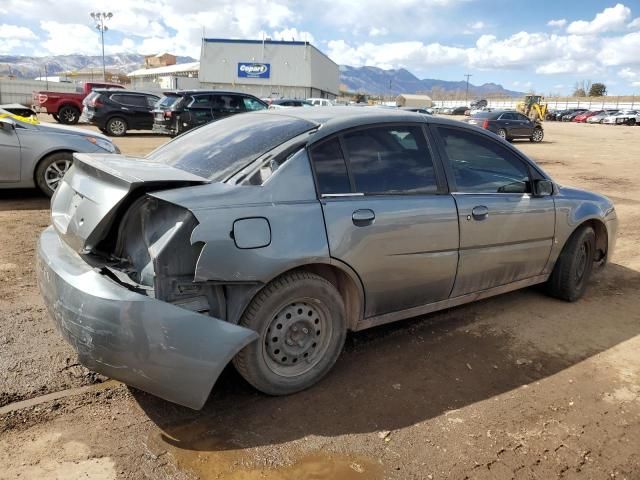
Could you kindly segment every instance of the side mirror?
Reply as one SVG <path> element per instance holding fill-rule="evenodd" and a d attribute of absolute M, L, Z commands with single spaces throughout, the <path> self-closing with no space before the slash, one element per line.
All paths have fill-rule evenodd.
<path fill-rule="evenodd" d="M 0 128 L 7 130 L 11 129 L 11 130 L 15 129 L 15 121 L 12 119 L 8 117 L 0 117 Z"/>
<path fill-rule="evenodd" d="M 551 180 L 543 179 L 534 180 L 533 185 L 533 192 L 535 197 L 543 197 L 552 195 L 554 191 L 554 185 Z"/>

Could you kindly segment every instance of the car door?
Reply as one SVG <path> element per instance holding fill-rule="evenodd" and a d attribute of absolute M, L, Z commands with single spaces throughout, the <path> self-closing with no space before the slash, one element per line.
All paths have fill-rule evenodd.
<path fill-rule="evenodd" d="M 506 130 L 509 137 L 518 136 L 518 124 L 513 113 L 511 112 L 503 112 L 498 119 L 499 128 L 502 128 Z"/>
<path fill-rule="evenodd" d="M 214 112 L 218 95 L 208 94 L 194 94 L 186 109 L 188 121 L 189 127 L 191 128 L 206 124 L 216 118 Z"/>
<path fill-rule="evenodd" d="M 324 215 L 331 256 L 354 269 L 363 282 L 366 297 L 365 316 L 369 317 L 402 310 L 449 298 L 457 268 L 458 227 L 455 201 L 446 192 L 443 172 L 431 153 L 423 127 L 419 124 L 370 126 L 349 131 L 323 141 L 312 148 L 310 152 Z"/>
<path fill-rule="evenodd" d="M 533 130 L 535 126 L 535 122 L 531 121 L 528 117 L 520 113 L 513 113 L 515 120 L 517 123 L 517 136 L 524 137 L 529 137 L 533 134 Z"/>
<path fill-rule="evenodd" d="M 21 159 L 21 148 L 17 130 L 7 121 L 5 122 L 0 122 L 0 182 L 15 182 L 20 181 Z"/>
<path fill-rule="evenodd" d="M 555 206 L 553 196 L 535 197 L 531 194 L 532 180 L 545 178 L 512 149 L 489 137 L 469 130 L 446 126 L 433 127 L 445 164 L 450 188 L 458 210 L 460 234 L 460 255 L 457 275 L 452 295 L 454 297 L 491 288 L 540 275 L 546 265 L 551 249 L 555 232 Z"/>

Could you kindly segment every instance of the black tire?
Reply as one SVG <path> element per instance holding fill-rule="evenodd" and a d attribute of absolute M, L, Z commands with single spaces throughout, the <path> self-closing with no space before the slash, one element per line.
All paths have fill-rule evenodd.
<path fill-rule="evenodd" d="M 118 117 L 112 117 L 106 122 L 105 128 L 107 135 L 112 136 L 119 137 L 125 135 L 128 129 L 128 125 L 125 119 Z"/>
<path fill-rule="evenodd" d="M 509 141 L 509 138 L 506 130 L 501 128 L 496 132 L 498 136 L 499 136 L 505 140 Z"/>
<path fill-rule="evenodd" d="M 75 107 L 67 105 L 60 108 L 57 114 L 58 118 L 57 121 L 63 124 L 70 125 L 74 125 L 78 123 L 80 115 L 80 111 Z"/>
<path fill-rule="evenodd" d="M 49 168 L 54 164 L 59 165 L 63 164 L 68 165 L 65 171 L 66 172 L 73 162 L 73 156 L 71 152 L 56 152 L 42 159 L 37 166 L 34 175 L 35 182 L 37 186 L 46 196 L 51 197 L 55 191 L 60 181 L 52 182 L 52 169 Z"/>
<path fill-rule="evenodd" d="M 56 114 L 52 114 L 53 119 L 57 122 L 59 122 L 59 116 Z"/>
<path fill-rule="evenodd" d="M 542 128 L 538 127 L 536 127 L 531 137 L 530 136 L 530 141 L 536 143 L 541 143 L 544 137 L 544 132 Z"/>
<path fill-rule="evenodd" d="M 325 376 L 335 363 L 341 353 L 346 337 L 346 323 L 344 303 L 336 288 L 324 278 L 308 272 L 302 271 L 283 275 L 270 283 L 251 301 L 239 324 L 258 332 L 260 339 L 246 347 L 234 357 L 233 363 L 238 372 L 252 385 L 261 392 L 271 395 L 287 395 L 309 388 Z"/>
<path fill-rule="evenodd" d="M 632 126 L 634 126 L 636 123 L 636 119 L 634 118 L 632 118 L 627 121 L 627 125 Z"/>
<path fill-rule="evenodd" d="M 547 283 L 547 291 L 551 296 L 571 302 L 578 300 L 585 293 L 593 266 L 595 255 L 595 232 L 590 226 L 584 226 L 574 232 L 565 245 L 555 265 L 552 273 Z"/>

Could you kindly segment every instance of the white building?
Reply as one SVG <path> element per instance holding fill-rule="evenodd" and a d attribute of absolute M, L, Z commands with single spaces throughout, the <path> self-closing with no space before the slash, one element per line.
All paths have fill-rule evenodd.
<path fill-rule="evenodd" d="M 337 64 L 315 47 L 307 42 L 293 41 L 216 39 L 203 39 L 199 76 L 201 88 L 210 88 L 241 91 L 249 93 L 261 98 L 294 98 L 303 99 L 314 97 L 334 99 L 339 94 L 339 69 Z"/>
<path fill-rule="evenodd" d="M 131 88 L 141 90 L 166 90 L 189 89 L 200 88 L 200 83 L 198 79 L 198 74 L 200 66 L 200 62 L 193 62 L 153 68 L 145 68 L 133 71 L 127 75 L 131 81 Z"/>

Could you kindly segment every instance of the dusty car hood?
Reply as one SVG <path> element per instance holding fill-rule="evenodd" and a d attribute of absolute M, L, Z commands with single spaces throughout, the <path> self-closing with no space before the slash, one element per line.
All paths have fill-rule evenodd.
<path fill-rule="evenodd" d="M 89 136 L 103 139 L 107 141 L 112 142 L 110 138 L 100 133 L 91 130 L 81 129 L 74 127 L 64 125 L 40 123 L 36 128 L 46 133 L 53 133 L 73 135 Z"/>

